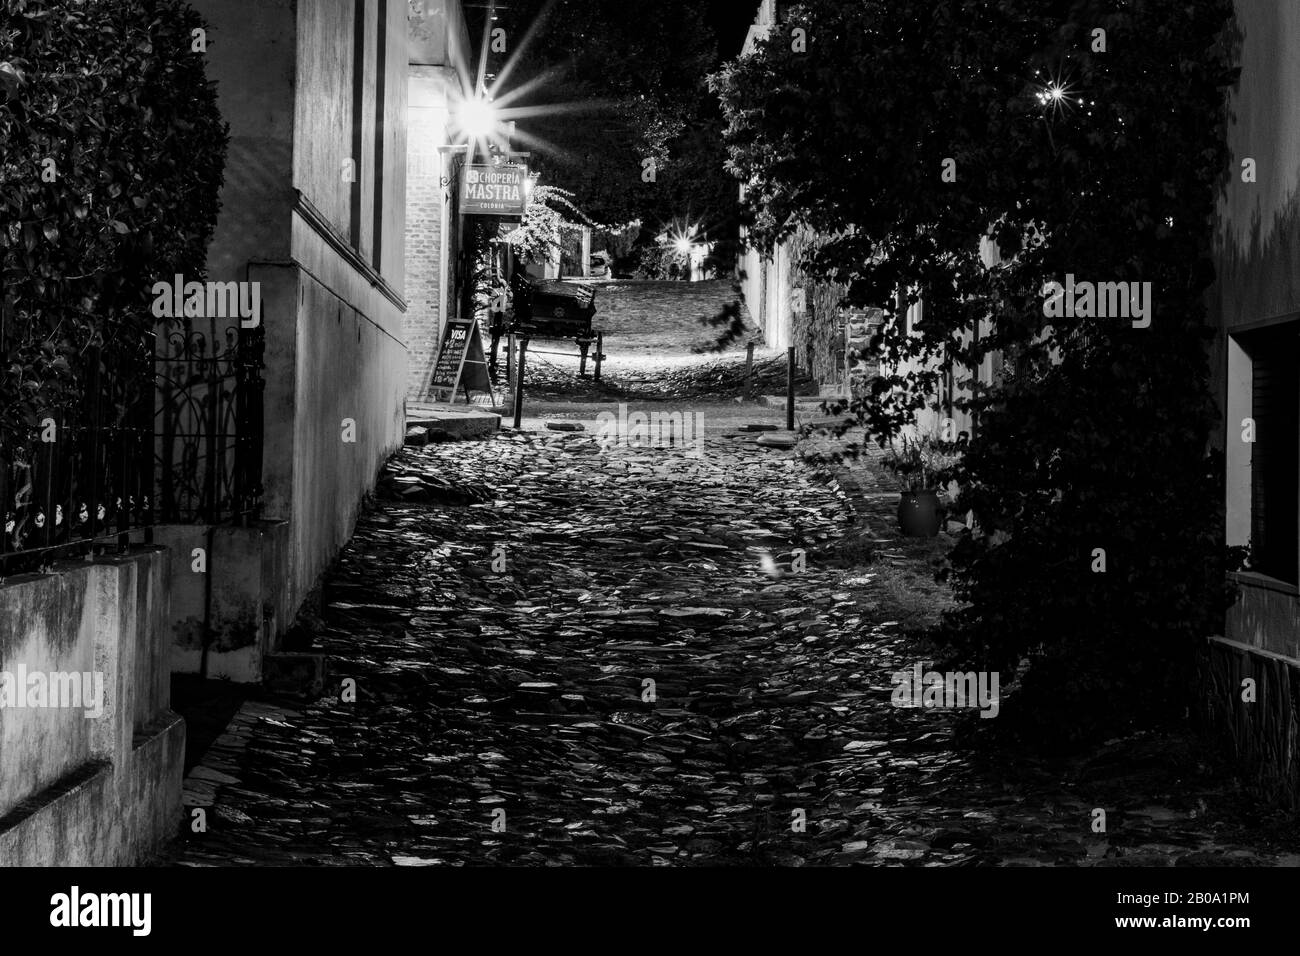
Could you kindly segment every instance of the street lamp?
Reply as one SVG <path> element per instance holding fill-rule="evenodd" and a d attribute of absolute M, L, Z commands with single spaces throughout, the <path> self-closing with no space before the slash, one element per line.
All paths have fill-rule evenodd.
<path fill-rule="evenodd" d="M 480 95 L 464 100 L 457 111 L 456 116 L 459 130 L 472 140 L 485 140 L 497 132 L 500 124 L 499 113 L 488 97 Z"/>

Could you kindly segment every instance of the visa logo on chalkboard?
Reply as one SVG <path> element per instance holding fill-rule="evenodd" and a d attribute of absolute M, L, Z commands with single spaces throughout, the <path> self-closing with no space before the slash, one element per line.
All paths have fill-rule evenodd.
<path fill-rule="evenodd" d="M 462 388 L 468 402 L 472 390 L 492 394 L 492 387 L 477 321 L 451 320 L 446 325 L 438 355 L 430 376 L 429 386 L 435 401 L 454 400 L 458 388 Z"/>

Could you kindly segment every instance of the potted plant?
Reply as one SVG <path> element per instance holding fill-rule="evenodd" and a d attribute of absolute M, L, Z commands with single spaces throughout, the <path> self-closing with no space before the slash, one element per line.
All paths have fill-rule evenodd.
<path fill-rule="evenodd" d="M 918 537 L 933 537 L 939 533 L 945 511 L 938 492 L 945 482 L 944 476 L 955 462 L 955 456 L 946 449 L 952 445 L 928 436 L 912 437 L 905 435 L 899 440 L 893 443 L 883 461 L 884 466 L 894 473 L 901 495 L 897 513 L 901 531 L 904 535 Z"/>

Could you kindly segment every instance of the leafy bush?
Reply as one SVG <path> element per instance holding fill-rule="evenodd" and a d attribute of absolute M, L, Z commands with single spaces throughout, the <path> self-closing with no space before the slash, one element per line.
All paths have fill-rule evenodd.
<path fill-rule="evenodd" d="M 1217 415 L 1208 387 L 1204 291 L 1212 279 L 1210 226 L 1217 182 L 1228 164 L 1223 135 L 1224 93 L 1235 77 L 1227 41 L 1231 2 L 1055 0 L 828 0 L 792 7 L 791 21 L 712 81 L 725 102 L 732 169 L 744 180 L 751 239 L 767 247 L 806 227 L 823 238 L 802 263 L 811 275 L 846 285 L 849 306 L 884 306 L 888 320 L 873 346 L 886 371 L 851 408 L 869 437 L 885 443 L 934 403 L 943 370 L 995 360 L 1004 373 L 958 405 L 976 416 L 969 447 L 956 471 L 959 511 L 974 510 L 979 526 L 951 555 L 953 581 L 964 606 L 947 618 L 947 637 L 981 668 L 1011 670 L 1041 644 L 1018 701 L 1027 728 L 1052 741 L 1094 738 L 1152 718 L 1183 714 L 1194 649 L 1222 620 L 1221 484 L 1208 444 Z M 1151 282 L 1155 316 L 1146 328 L 1112 317 L 1059 320 L 1046 317 L 1042 287 L 1069 274 L 1096 282 Z M 916 301 L 924 301 L 924 318 L 912 329 L 901 318 Z M 806 30 L 807 53 L 789 43 L 794 26 Z"/>
<path fill-rule="evenodd" d="M 216 219 L 227 137 L 193 32 L 204 26 L 195 11 L 178 0 L 0 0 L 0 259 L 3 368 L 0 372 L 0 440 L 28 431 L 46 408 L 74 403 L 92 374 L 112 375 L 126 360 L 135 365 L 150 349 L 155 320 L 150 311 L 153 283 L 180 275 L 200 280 Z"/>

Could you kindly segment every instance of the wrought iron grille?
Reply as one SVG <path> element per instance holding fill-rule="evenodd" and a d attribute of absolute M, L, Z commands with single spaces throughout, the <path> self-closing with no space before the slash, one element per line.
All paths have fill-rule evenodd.
<path fill-rule="evenodd" d="M 264 331 L 259 327 L 252 329 L 229 327 L 217 334 L 191 329 L 173 331 L 159 342 L 156 364 L 157 402 L 155 432 L 157 455 L 158 521 L 176 523 L 242 523 L 260 515 L 262 487 Z"/>

